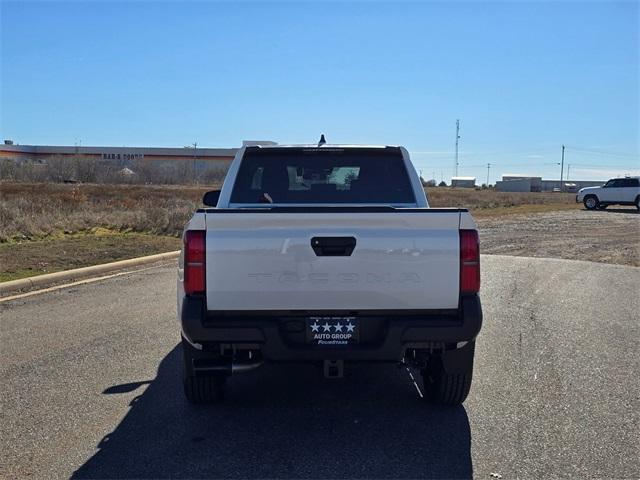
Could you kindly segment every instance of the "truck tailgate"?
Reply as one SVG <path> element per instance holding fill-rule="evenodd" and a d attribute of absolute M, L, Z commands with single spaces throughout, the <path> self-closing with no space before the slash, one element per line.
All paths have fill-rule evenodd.
<path fill-rule="evenodd" d="M 206 212 L 206 279 L 207 309 L 218 311 L 289 311 L 293 310 L 326 311 L 454 309 L 458 307 L 459 287 L 459 234 L 460 212 L 456 210 L 413 209 L 384 212 L 287 212 L 269 211 L 263 212 L 232 210 Z M 337 239 L 338 250 L 314 251 L 312 239 L 330 243 L 332 238 Z M 351 236 L 355 241 L 355 247 L 349 256 L 348 248 L 342 253 L 339 245 L 349 243 Z"/>

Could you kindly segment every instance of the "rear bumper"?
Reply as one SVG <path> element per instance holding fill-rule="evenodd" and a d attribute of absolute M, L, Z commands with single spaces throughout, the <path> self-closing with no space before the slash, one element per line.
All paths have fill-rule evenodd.
<path fill-rule="evenodd" d="M 462 297 L 460 309 L 454 313 L 448 312 L 413 312 L 409 314 L 398 312 L 379 314 L 372 312 L 359 312 L 361 335 L 361 344 L 337 347 L 311 345 L 304 342 L 305 320 L 311 313 L 246 314 L 229 316 L 213 316 L 206 311 L 204 299 L 197 297 L 185 297 L 182 304 L 181 319 L 183 336 L 193 344 L 202 345 L 205 350 L 218 348 L 220 344 L 260 349 L 263 359 L 271 361 L 314 361 L 328 359 L 355 361 L 396 362 L 402 359 L 407 349 L 427 350 L 438 344 L 452 344 L 474 340 L 480 331 L 482 323 L 482 310 L 478 294 Z"/>

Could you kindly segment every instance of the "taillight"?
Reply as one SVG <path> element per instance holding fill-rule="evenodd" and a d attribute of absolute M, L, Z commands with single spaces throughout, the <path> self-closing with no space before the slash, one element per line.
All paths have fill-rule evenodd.
<path fill-rule="evenodd" d="M 479 292 L 480 286 L 480 266 L 479 243 L 479 239 L 477 230 L 460 230 L 460 290 L 461 294 L 475 293 Z"/>
<path fill-rule="evenodd" d="M 184 240 L 184 290 L 187 295 L 200 294 L 205 292 L 205 230 L 189 230 L 185 233 Z"/>

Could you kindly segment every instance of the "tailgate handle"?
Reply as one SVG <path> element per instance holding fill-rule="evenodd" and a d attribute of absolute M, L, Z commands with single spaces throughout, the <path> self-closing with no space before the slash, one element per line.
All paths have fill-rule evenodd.
<path fill-rule="evenodd" d="M 356 245 L 356 241 L 355 237 L 313 237 L 311 240 L 311 245 L 317 256 L 350 256 L 352 253 Z"/>

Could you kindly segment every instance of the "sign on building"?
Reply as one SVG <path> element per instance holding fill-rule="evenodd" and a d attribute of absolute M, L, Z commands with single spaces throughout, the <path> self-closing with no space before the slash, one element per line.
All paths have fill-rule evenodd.
<path fill-rule="evenodd" d="M 142 159 L 144 158 L 144 154 L 140 153 L 133 153 L 124 152 L 120 153 L 102 153 L 102 160 L 124 160 L 128 161 Z"/>

